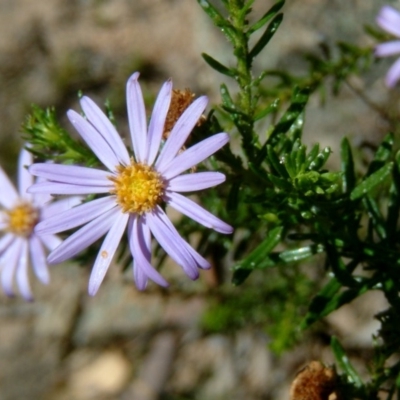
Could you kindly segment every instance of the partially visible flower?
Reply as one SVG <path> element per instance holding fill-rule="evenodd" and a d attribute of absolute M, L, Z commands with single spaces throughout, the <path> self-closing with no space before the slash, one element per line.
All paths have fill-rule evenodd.
<path fill-rule="evenodd" d="M 166 118 L 171 102 L 172 84 L 170 80 L 164 83 L 156 100 L 148 129 L 143 98 L 138 80 L 139 74 L 135 72 L 127 82 L 127 106 L 131 140 L 135 158 L 131 157 L 113 125 L 97 105 L 87 97 L 81 98 L 81 106 L 86 119 L 72 109 L 66 114 L 78 132 L 104 165 L 108 171 L 79 166 L 63 165 L 33 164 L 29 169 L 31 173 L 48 180 L 30 187 L 30 193 L 72 194 L 101 194 L 105 195 L 40 223 L 36 228 L 36 232 L 43 234 L 57 233 L 83 225 L 50 254 L 48 259 L 50 263 L 57 263 L 72 257 L 101 237 L 106 235 L 94 264 L 89 283 L 88 293 L 93 296 L 99 288 L 126 228 L 131 252 L 134 258 L 133 269 L 136 286 L 141 290 L 145 288 L 149 278 L 161 286 L 168 286 L 167 282 L 151 264 L 151 233 L 168 254 L 179 264 L 192 280 L 198 277 L 198 268 L 208 269 L 211 265 L 181 237 L 161 206 L 167 204 L 205 226 L 225 234 L 232 233 L 233 228 L 178 192 L 197 191 L 220 184 L 225 180 L 225 175 L 215 172 L 183 173 L 212 155 L 229 141 L 229 136 L 223 132 L 210 137 L 184 151 L 180 151 L 187 138 L 199 120 L 207 104 L 207 98 L 203 96 L 192 102 L 177 120 L 164 144 L 162 140 Z"/>
<path fill-rule="evenodd" d="M 375 55 L 379 57 L 383 57 L 400 54 L 400 12 L 390 6 L 383 6 L 381 9 L 376 19 L 377 24 L 384 30 L 399 39 L 383 43 L 375 47 Z M 387 73 L 385 81 L 388 87 L 394 87 L 400 78 L 400 57 L 392 66 Z"/>
<path fill-rule="evenodd" d="M 52 198 L 47 194 L 30 194 L 26 192 L 27 188 L 33 184 L 33 178 L 26 168 L 32 164 L 32 155 L 26 150 L 22 150 L 19 157 L 18 174 L 18 192 L 0 166 L 0 204 L 2 208 L 0 212 L 0 231 L 3 235 L 0 240 L 0 266 L 1 284 L 5 293 L 9 296 L 14 295 L 13 282 L 15 277 L 21 294 L 28 301 L 33 299 L 29 282 L 28 273 L 30 263 L 35 274 L 40 281 L 45 284 L 49 283 L 49 274 L 46 259 L 46 249 L 51 251 L 61 243 L 61 239 L 54 235 L 46 235 L 35 233 L 34 228 L 38 222 L 47 217 L 51 216 L 56 212 L 64 211 L 76 203 L 76 199 L 64 199 L 49 204 Z"/>

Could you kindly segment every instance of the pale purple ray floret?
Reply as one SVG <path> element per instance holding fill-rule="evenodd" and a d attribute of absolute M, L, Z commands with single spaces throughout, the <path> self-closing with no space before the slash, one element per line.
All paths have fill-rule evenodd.
<path fill-rule="evenodd" d="M 379 57 L 385 57 L 400 54 L 400 12 L 390 6 L 383 6 L 377 16 L 376 21 L 381 28 L 399 39 L 397 40 L 390 41 L 377 45 L 375 49 L 375 55 Z M 392 66 L 387 73 L 385 81 L 388 87 L 394 87 L 400 78 L 400 57 Z"/>
<path fill-rule="evenodd" d="M 66 210 L 79 202 L 76 196 L 51 203 L 52 197 L 48 194 L 33 194 L 27 193 L 27 188 L 33 184 L 33 178 L 26 168 L 32 163 L 32 155 L 26 150 L 22 150 L 19 157 L 18 174 L 18 191 L 0 166 L 0 231 L 2 235 L 0 241 L 0 266 L 1 284 L 4 291 L 8 296 L 14 295 L 14 278 L 16 281 L 20 292 L 25 299 L 29 301 L 33 299 L 28 276 L 29 274 L 28 268 L 30 263 L 37 278 L 44 284 L 49 283 L 49 273 L 46 258 L 46 252 L 53 250 L 62 243 L 61 239 L 52 234 L 43 234 L 34 232 L 34 226 L 44 218 L 50 217 L 56 213 Z"/>
<path fill-rule="evenodd" d="M 213 154 L 230 140 L 226 133 L 216 134 L 187 149 L 182 151 L 184 143 L 204 112 L 207 102 L 206 96 L 196 99 L 179 118 L 165 143 L 162 137 L 166 118 L 170 105 L 172 90 L 171 79 L 164 83 L 156 100 L 148 127 L 142 93 L 138 81 L 139 73 L 134 73 L 127 82 L 127 104 L 130 134 L 134 157 L 130 157 L 127 149 L 112 123 L 95 103 L 88 97 L 81 98 L 81 106 L 86 118 L 71 109 L 67 114 L 69 119 L 80 135 L 108 170 L 102 170 L 80 166 L 35 164 L 29 169 L 32 174 L 44 178 L 45 182 L 36 184 L 28 190 L 32 193 L 57 194 L 101 194 L 98 198 L 61 213 L 38 224 L 36 232 L 47 235 L 82 226 L 49 254 L 49 263 L 58 263 L 72 257 L 101 237 L 106 235 L 93 266 L 88 289 L 90 295 L 94 295 L 100 286 L 125 230 L 127 229 L 130 250 L 133 256 L 133 273 L 137 288 L 143 291 L 149 279 L 162 286 L 168 286 L 167 282 L 151 264 L 151 235 L 155 238 L 171 258 L 177 262 L 191 279 L 199 277 L 198 268 L 207 269 L 211 265 L 181 237 L 160 205 L 164 203 L 201 224 L 223 234 L 232 233 L 233 228 L 188 198 L 182 196 L 179 192 L 193 192 L 218 185 L 226 179 L 220 172 L 188 172 L 193 167 Z"/>

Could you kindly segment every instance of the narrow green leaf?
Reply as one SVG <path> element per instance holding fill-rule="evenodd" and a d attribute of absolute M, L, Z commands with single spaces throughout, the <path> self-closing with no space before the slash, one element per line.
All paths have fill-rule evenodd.
<path fill-rule="evenodd" d="M 303 111 L 308 101 L 309 96 L 310 92 L 308 88 L 298 88 L 294 91 L 290 106 L 280 119 L 278 123 L 275 127 L 267 141 L 268 145 L 276 135 L 287 132 Z"/>
<path fill-rule="evenodd" d="M 354 265 L 358 265 L 358 261 L 354 260 L 351 261 L 347 264 L 344 263 L 341 257 L 338 253 L 336 246 L 331 244 L 326 244 L 326 250 L 328 261 L 334 273 L 336 278 L 340 281 L 343 286 L 354 287 L 359 286 L 359 284 L 352 275 L 354 269 Z"/>
<path fill-rule="evenodd" d="M 309 165 L 309 169 L 315 171 L 316 171 L 320 170 L 324 165 L 332 152 L 330 148 L 329 147 L 325 147 L 314 159 Z"/>
<path fill-rule="evenodd" d="M 332 336 L 331 341 L 331 347 L 337 362 L 339 366 L 346 375 L 349 382 L 353 384 L 359 388 L 363 386 L 363 382 L 354 368 L 350 362 L 343 348 L 338 340 L 335 336 Z"/>
<path fill-rule="evenodd" d="M 301 324 L 301 328 L 305 329 L 312 325 L 315 322 L 335 311 L 344 305 L 349 303 L 368 291 L 372 285 L 369 281 L 359 287 L 350 289 L 340 292 L 339 291 L 343 286 L 341 282 L 336 278 L 332 278 L 330 282 L 324 287 L 312 301 L 310 305 L 309 310 Z"/>
<path fill-rule="evenodd" d="M 378 42 L 384 42 L 388 40 L 388 34 L 375 26 L 367 24 L 364 24 L 363 27 L 366 33 Z"/>
<path fill-rule="evenodd" d="M 285 2 L 285 0 L 281 0 L 274 4 L 260 19 L 249 28 L 248 33 L 251 34 L 263 27 L 272 17 L 276 15 L 278 11 L 282 8 Z"/>
<path fill-rule="evenodd" d="M 305 329 L 324 316 L 335 310 L 336 310 L 336 304 L 332 304 L 332 301 L 335 294 L 341 289 L 342 285 L 337 279 L 333 277 L 321 290 L 312 300 L 307 313 L 301 325 L 301 329 Z"/>
<path fill-rule="evenodd" d="M 251 170 L 254 174 L 256 176 L 262 181 L 260 182 L 264 182 L 268 183 L 268 177 L 264 169 L 261 168 L 253 163 L 249 161 L 248 164 L 249 170 Z"/>
<path fill-rule="evenodd" d="M 295 161 L 292 156 L 293 156 L 293 153 L 289 153 L 281 157 L 281 160 L 287 171 L 291 179 L 293 179 L 296 177 L 297 173 L 295 163 Z"/>
<path fill-rule="evenodd" d="M 299 117 L 303 111 L 307 103 L 310 93 L 309 88 L 296 88 L 294 91 L 291 103 L 288 109 L 283 115 L 277 124 L 274 128 L 269 137 L 260 150 L 256 160 L 256 162 L 259 166 L 264 160 L 267 152 L 267 145 L 273 144 L 276 138 L 280 134 L 287 133 L 291 127 L 296 121 Z"/>
<path fill-rule="evenodd" d="M 235 105 L 234 103 L 227 87 L 225 84 L 221 84 L 220 88 L 220 92 L 222 100 L 222 104 L 227 107 L 233 110 L 235 109 Z"/>
<path fill-rule="evenodd" d="M 257 113 L 254 117 L 254 121 L 257 121 L 265 117 L 271 113 L 275 112 L 277 111 L 279 106 L 280 100 L 278 97 L 277 99 L 276 99 L 266 107 Z"/>
<path fill-rule="evenodd" d="M 315 244 L 303 247 L 292 250 L 287 250 L 280 253 L 279 254 L 279 259 L 286 263 L 288 263 L 303 260 L 308 258 L 316 254 L 321 253 L 324 251 L 324 247 L 321 245 L 320 245 Z"/>
<path fill-rule="evenodd" d="M 393 162 L 390 162 L 369 176 L 358 185 L 354 188 L 350 195 L 351 200 L 356 200 L 366 194 L 383 181 L 387 177 L 389 176 L 392 170 L 393 166 Z"/>
<path fill-rule="evenodd" d="M 373 228 L 380 238 L 381 240 L 386 238 L 387 236 L 384 221 L 378 206 L 375 200 L 370 196 L 365 196 L 363 199 L 363 204 L 366 206 Z"/>
<path fill-rule="evenodd" d="M 235 43 L 235 39 L 236 33 L 234 28 L 229 21 L 225 19 L 213 5 L 207 0 L 197 0 L 199 4 L 206 13 L 212 20 L 215 25 L 220 28 L 231 43 Z"/>
<path fill-rule="evenodd" d="M 367 176 L 372 174 L 379 169 L 388 161 L 391 156 L 393 148 L 394 141 L 394 137 L 392 133 L 388 133 L 384 138 L 381 144 L 380 144 L 368 169 Z"/>
<path fill-rule="evenodd" d="M 387 217 L 386 222 L 386 228 L 388 237 L 392 238 L 396 241 L 395 235 L 398 224 L 399 215 L 400 211 L 400 150 L 396 155 L 395 162 L 393 170 L 393 177 L 390 189 L 389 190 L 389 200 Z"/>
<path fill-rule="evenodd" d="M 293 185 L 287 179 L 281 178 L 275 175 L 269 174 L 268 173 L 268 177 L 275 187 L 282 190 L 290 191 L 293 189 Z"/>
<path fill-rule="evenodd" d="M 315 322 L 341 307 L 343 305 L 350 302 L 368 290 L 373 284 L 368 281 L 366 285 L 358 284 L 358 287 L 354 289 L 350 289 L 340 293 L 338 293 L 341 288 L 343 288 L 343 284 L 342 279 L 338 279 L 338 275 L 331 279 L 313 299 L 308 310 L 308 312 L 301 325 L 301 329 L 306 329 Z M 351 260 L 346 266 L 346 274 L 352 274 L 359 263 L 358 260 Z M 344 278 L 341 275 L 340 278 Z"/>
<path fill-rule="evenodd" d="M 275 247 L 281 240 L 283 231 L 283 227 L 276 227 L 269 231 L 266 237 L 262 243 L 254 250 L 250 254 L 246 259 L 242 261 L 238 264 L 238 268 L 251 269 L 256 268 L 258 263 L 264 259 Z"/>
<path fill-rule="evenodd" d="M 232 284 L 236 286 L 237 286 L 243 283 L 251 273 L 253 271 L 249 269 L 238 269 L 234 271 L 232 279 Z"/>
<path fill-rule="evenodd" d="M 271 22 L 268 26 L 263 34 L 254 46 L 252 50 L 250 52 L 248 56 L 249 60 L 253 60 L 264 48 L 276 32 L 283 19 L 283 14 L 278 14 Z"/>
<path fill-rule="evenodd" d="M 306 158 L 306 146 L 302 145 L 300 145 L 300 146 L 296 153 L 295 161 L 296 169 L 298 173 L 304 172 L 306 168 L 305 164 Z"/>
<path fill-rule="evenodd" d="M 307 154 L 305 163 L 306 169 L 309 169 L 311 163 L 314 162 L 315 159 L 319 153 L 319 144 L 317 143 L 313 145 L 313 146 L 309 153 Z"/>
<path fill-rule="evenodd" d="M 341 143 L 341 148 L 340 152 L 341 156 L 341 169 L 343 174 L 343 178 L 342 185 L 343 193 L 350 193 L 354 189 L 355 183 L 355 174 L 353 157 L 351 148 L 348 139 L 344 138 Z"/>
<path fill-rule="evenodd" d="M 202 53 L 202 56 L 205 61 L 214 69 L 223 74 L 229 76 L 233 78 L 237 75 L 236 71 L 225 66 L 210 56 L 205 53 Z"/>
<path fill-rule="evenodd" d="M 240 11 L 239 15 L 241 19 L 244 19 L 248 13 L 249 14 L 251 12 L 251 8 L 255 0 L 247 0 L 244 5 L 242 9 Z"/>
<path fill-rule="evenodd" d="M 269 165 L 270 165 L 277 174 L 284 178 L 289 178 L 289 175 L 286 169 L 280 159 L 279 159 L 272 146 L 267 146 L 267 156 Z"/>

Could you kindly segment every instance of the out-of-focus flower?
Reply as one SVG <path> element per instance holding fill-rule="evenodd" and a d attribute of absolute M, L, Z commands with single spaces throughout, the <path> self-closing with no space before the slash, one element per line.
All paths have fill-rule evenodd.
<path fill-rule="evenodd" d="M 63 211 L 77 203 L 76 199 L 69 198 L 50 203 L 52 197 L 47 194 L 27 194 L 27 188 L 33 184 L 33 178 L 26 168 L 32 163 L 32 155 L 26 150 L 22 150 L 19 157 L 18 176 L 18 192 L 0 166 L 0 204 L 2 208 L 0 212 L 0 231 L 3 235 L 0 240 L 0 266 L 1 284 L 5 293 L 9 296 L 14 295 L 13 282 L 15 278 L 22 296 L 29 301 L 33 299 L 28 277 L 29 273 L 28 268 L 30 263 L 37 278 L 45 284 L 49 283 L 49 273 L 46 258 L 46 249 L 52 251 L 62 242 L 56 235 L 35 233 L 34 229 L 35 225 L 46 217 L 50 217 L 56 212 Z"/>
<path fill-rule="evenodd" d="M 30 173 L 49 180 L 30 187 L 30 193 L 74 194 L 101 194 L 105 195 L 40 223 L 35 230 L 41 234 L 56 233 L 83 225 L 50 254 L 48 259 L 50 263 L 56 263 L 69 259 L 107 233 L 95 261 L 89 282 L 89 294 L 94 295 L 102 282 L 124 232 L 127 228 L 130 249 L 134 259 L 133 268 L 136 285 L 140 290 L 145 288 L 149 278 L 161 286 L 168 286 L 167 282 L 151 264 L 151 234 L 157 240 L 171 258 L 177 262 L 192 280 L 198 277 L 198 268 L 208 269 L 211 265 L 181 237 L 162 208 L 162 204 L 167 204 L 203 225 L 225 234 L 232 233 L 233 228 L 188 198 L 182 196 L 179 192 L 192 192 L 215 186 L 223 182 L 226 176 L 218 172 L 183 173 L 212 155 L 230 140 L 226 133 L 216 134 L 181 152 L 183 145 L 200 118 L 207 104 L 207 98 L 203 96 L 192 102 L 186 109 L 173 126 L 167 140 L 162 145 L 162 137 L 171 100 L 172 84 L 170 80 L 164 83 L 156 100 L 148 128 L 143 97 L 138 81 L 139 73 L 134 73 L 127 82 L 127 107 L 134 158 L 130 156 L 119 135 L 110 121 L 97 105 L 87 97 L 81 98 L 81 106 L 86 119 L 72 109 L 66 114 L 78 132 L 108 170 L 101 170 L 79 166 L 35 164 L 30 167 Z"/>
<path fill-rule="evenodd" d="M 382 29 L 398 38 L 399 40 L 394 40 L 377 45 L 375 49 L 375 55 L 379 57 L 384 57 L 394 55 L 400 55 L 400 16 L 400 12 L 390 6 L 383 6 L 377 16 L 376 22 Z M 388 87 L 394 87 L 400 78 L 400 57 L 392 66 L 387 73 L 385 81 Z"/>

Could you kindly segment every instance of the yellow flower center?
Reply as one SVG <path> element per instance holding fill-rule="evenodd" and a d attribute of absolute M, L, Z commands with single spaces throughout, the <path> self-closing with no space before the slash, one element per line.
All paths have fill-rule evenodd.
<path fill-rule="evenodd" d="M 7 219 L 8 225 L 7 230 L 17 235 L 26 237 L 30 236 L 39 218 L 39 213 L 37 209 L 33 207 L 30 203 L 22 203 L 10 210 L 6 210 L 5 212 Z"/>
<path fill-rule="evenodd" d="M 123 212 L 141 214 L 149 211 L 155 207 L 162 199 L 164 192 L 164 183 L 159 173 L 149 166 L 140 163 L 136 163 L 132 160 L 131 164 L 127 166 L 121 165 L 117 167 L 118 175 L 109 178 L 114 182 L 114 188 L 111 192 L 117 196 L 117 202 L 121 207 Z"/>

